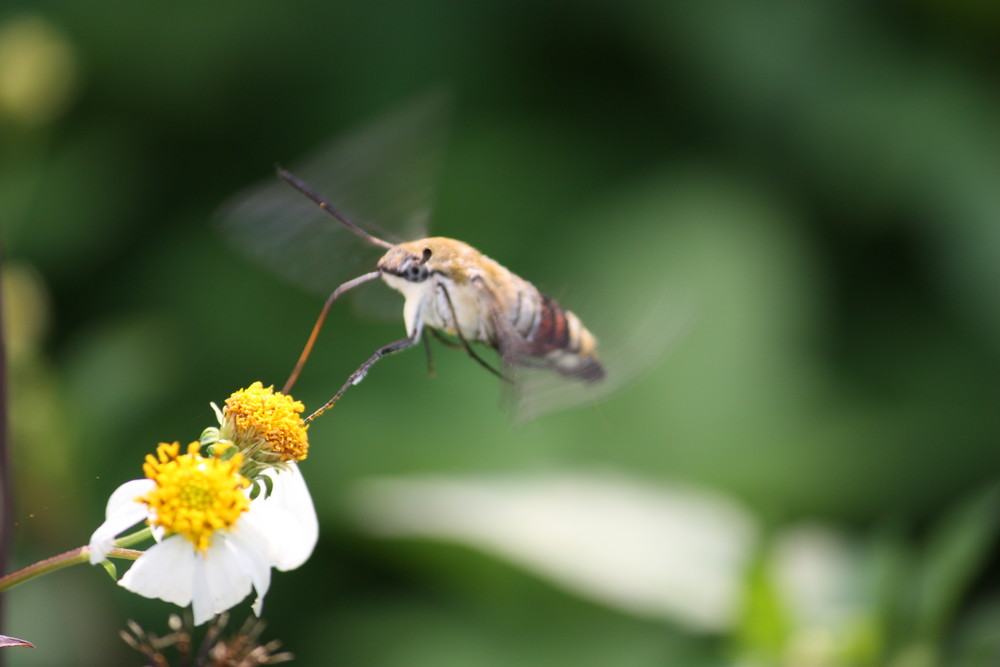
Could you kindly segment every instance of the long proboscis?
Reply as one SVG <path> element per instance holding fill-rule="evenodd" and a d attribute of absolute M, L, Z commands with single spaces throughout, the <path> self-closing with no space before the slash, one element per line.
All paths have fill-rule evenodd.
<path fill-rule="evenodd" d="M 329 296 L 315 323 L 305 346 L 293 370 L 285 384 L 281 393 L 288 395 L 296 381 L 309 356 L 330 308 L 337 299 L 344 293 L 360 285 L 380 277 L 381 271 L 374 271 L 362 275 L 346 282 L 337 287 Z"/>
<path fill-rule="evenodd" d="M 372 235 L 353 222 L 344 214 L 330 204 L 319 194 L 290 172 L 277 165 L 276 170 L 278 176 L 304 195 L 313 201 L 321 208 L 355 234 L 373 244 L 387 249 L 392 248 L 393 244 Z"/>

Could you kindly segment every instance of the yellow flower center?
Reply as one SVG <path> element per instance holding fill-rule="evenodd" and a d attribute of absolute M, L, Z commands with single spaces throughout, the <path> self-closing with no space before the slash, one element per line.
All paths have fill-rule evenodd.
<path fill-rule="evenodd" d="M 308 451 L 307 427 L 302 420 L 303 404 L 282 393 L 273 391 L 273 386 L 264 388 L 259 380 L 247 388 L 233 393 L 225 402 L 224 415 L 235 427 L 234 441 L 253 441 L 263 439 L 270 450 L 284 461 L 299 461 L 305 459 Z"/>
<path fill-rule="evenodd" d="M 208 547 L 213 534 L 218 531 L 231 529 L 242 513 L 249 509 L 249 501 L 243 491 L 251 483 L 238 472 L 243 459 L 239 452 L 226 461 L 216 457 L 205 458 L 198 453 L 200 445 L 196 442 L 190 444 L 186 454 L 179 455 L 179 443 L 160 443 L 155 456 L 147 455 L 143 468 L 146 477 L 156 482 L 156 487 L 139 500 L 147 504 L 150 510 L 149 524 L 161 526 L 168 534 L 183 534 L 203 553 Z"/>

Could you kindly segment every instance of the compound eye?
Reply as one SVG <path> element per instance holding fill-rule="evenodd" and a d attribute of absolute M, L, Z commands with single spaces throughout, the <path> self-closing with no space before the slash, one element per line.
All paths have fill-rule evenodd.
<path fill-rule="evenodd" d="M 412 282 L 420 282 L 426 279 L 428 275 L 427 267 L 422 264 L 410 264 L 405 271 L 405 278 Z"/>

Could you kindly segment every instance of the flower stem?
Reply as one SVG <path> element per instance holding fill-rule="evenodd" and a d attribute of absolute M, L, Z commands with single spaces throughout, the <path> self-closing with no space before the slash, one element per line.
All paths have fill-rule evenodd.
<path fill-rule="evenodd" d="M 36 577 L 73 565 L 89 561 L 89 547 L 85 546 L 43 560 L 0 578 L 0 593 Z M 144 553 L 144 551 L 115 547 L 109 552 L 108 557 L 132 560 L 136 559 Z"/>
<path fill-rule="evenodd" d="M 0 572 L 5 571 L 10 564 L 10 546 L 12 542 L 14 523 L 12 507 L 13 494 L 11 482 L 11 456 L 9 446 L 7 391 L 7 371 L 6 346 L 3 335 L 5 328 L 0 320 Z M 6 628 L 6 612 L 4 596 L 0 596 L 0 627 Z M 6 310 L 5 304 L 0 304 L 0 310 Z M 0 255 L 0 265 L 4 258 Z M 4 659 L 0 658 L 0 664 Z"/>
<path fill-rule="evenodd" d="M 151 528 L 147 526 L 147 527 L 128 535 L 119 538 L 114 541 L 114 547 L 129 547 L 149 539 L 152 539 L 152 532 Z"/>

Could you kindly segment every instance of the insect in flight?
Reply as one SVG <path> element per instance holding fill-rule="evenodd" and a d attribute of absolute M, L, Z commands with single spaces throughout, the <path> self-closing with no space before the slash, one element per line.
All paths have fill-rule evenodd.
<path fill-rule="evenodd" d="M 604 378 L 605 372 L 596 354 L 596 340 L 574 314 L 527 282 L 467 244 L 450 238 L 435 237 L 397 244 L 389 243 L 364 231 L 288 171 L 278 168 L 278 175 L 353 232 L 373 244 L 387 249 L 374 270 L 345 282 L 331 293 L 286 387 L 294 383 L 309 354 L 328 309 L 341 294 L 371 280 L 380 278 L 405 297 L 403 312 L 407 336 L 381 347 L 353 373 L 336 394 L 314 414 L 318 414 L 333 405 L 348 388 L 362 379 L 374 363 L 387 354 L 407 348 L 419 342 L 425 328 L 439 336 L 439 331 L 456 336 L 467 353 L 480 364 L 506 380 L 510 380 L 483 360 L 470 345 L 470 341 L 483 343 L 497 350 L 507 364 L 549 369 L 585 381 L 596 381 Z"/>
<path fill-rule="evenodd" d="M 343 139 L 295 172 L 278 168 L 281 181 L 260 185 L 236 197 L 219 215 L 220 226 L 235 243 L 291 280 L 329 295 L 284 390 L 291 389 L 312 349 L 328 311 L 343 294 L 379 278 L 404 296 L 403 315 L 407 336 L 378 348 L 308 420 L 328 409 L 382 357 L 423 342 L 429 346 L 428 332 L 452 347 L 461 347 L 476 361 L 499 376 L 519 405 L 534 398 L 526 395 L 527 379 L 539 374 L 560 378 L 560 383 L 591 387 L 608 386 L 604 364 L 598 356 L 596 339 L 576 315 L 526 281 L 466 243 L 445 237 L 426 237 L 418 231 L 425 217 L 434 154 L 441 144 L 442 102 L 438 97 L 426 99 Z M 379 229 L 373 221 L 387 224 L 417 241 L 392 242 L 364 229 Z M 502 370 L 498 370 L 476 353 L 475 342 L 497 350 Z M 381 254 L 380 259 L 364 253 L 347 231 Z M 311 183 L 323 183 L 326 198 L 311 188 Z M 606 393 L 597 390 L 581 400 Z M 520 411 L 534 415 L 543 410 Z"/>

